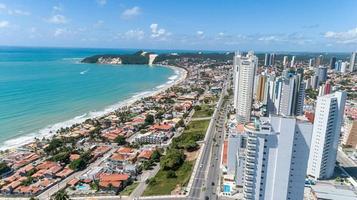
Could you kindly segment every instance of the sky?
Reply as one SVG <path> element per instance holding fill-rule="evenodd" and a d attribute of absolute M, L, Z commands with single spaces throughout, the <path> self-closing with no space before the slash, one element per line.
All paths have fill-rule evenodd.
<path fill-rule="evenodd" d="M 118 48 L 155 49 L 236 50 L 277 51 L 348 52 L 357 50 L 357 0 L 351 0 L 238 0 L 0 0 L 0 46 L 28 46 L 73 47 Z"/>

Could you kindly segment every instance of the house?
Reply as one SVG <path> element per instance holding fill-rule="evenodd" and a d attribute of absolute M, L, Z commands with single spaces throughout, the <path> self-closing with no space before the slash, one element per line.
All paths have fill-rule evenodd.
<path fill-rule="evenodd" d="M 121 174 L 117 173 L 109 174 L 103 173 L 99 175 L 99 186 L 103 189 L 109 189 L 113 188 L 117 190 L 121 190 L 122 189 L 126 186 L 129 181 L 130 176 L 127 174 Z"/>
<path fill-rule="evenodd" d="M 153 151 L 149 149 L 146 149 L 144 150 L 139 154 L 138 159 L 139 160 L 141 161 L 150 160 L 153 153 Z"/>
<path fill-rule="evenodd" d="M 57 177 L 64 178 L 68 177 L 68 176 L 74 172 L 72 169 L 65 167 L 67 168 L 65 168 L 61 171 L 57 173 L 56 174 Z"/>

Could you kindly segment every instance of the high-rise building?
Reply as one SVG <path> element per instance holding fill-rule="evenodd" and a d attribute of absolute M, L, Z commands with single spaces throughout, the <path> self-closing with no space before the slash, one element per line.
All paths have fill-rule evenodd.
<path fill-rule="evenodd" d="M 318 77 L 318 85 L 322 84 L 323 82 L 324 84 L 327 79 L 327 68 L 323 66 L 319 66 L 319 67 L 315 69 L 315 75 L 319 76 Z"/>
<path fill-rule="evenodd" d="M 346 98 L 346 92 L 335 92 L 335 93 L 323 96 L 318 97 L 317 100 L 313 129 L 311 145 L 311 149 L 309 157 L 308 170 L 307 174 L 312 178 L 317 179 L 325 179 L 330 178 L 333 174 L 335 166 L 337 150 L 341 131 L 341 126 L 344 110 Z"/>
<path fill-rule="evenodd" d="M 237 120 L 238 122 L 242 123 L 250 121 L 252 103 L 253 97 L 254 79 L 258 63 L 258 59 L 253 52 L 249 52 L 246 56 L 238 55 L 235 56 L 234 61 L 235 61 L 234 66 L 235 82 L 234 89 L 234 105 L 236 110 Z"/>
<path fill-rule="evenodd" d="M 256 100 L 263 103 L 264 104 L 266 104 L 267 92 L 267 76 L 262 74 L 260 75 L 258 75 L 257 78 L 256 95 Z"/>
<path fill-rule="evenodd" d="M 288 60 L 288 56 L 284 56 L 283 58 L 283 62 L 284 70 L 287 66 L 289 61 Z"/>
<path fill-rule="evenodd" d="M 269 66 L 274 66 L 275 64 L 275 57 L 276 57 L 275 53 L 271 53 L 273 54 L 270 54 L 270 57 Z"/>
<path fill-rule="evenodd" d="M 335 65 L 335 71 L 341 71 L 342 60 L 338 60 Z"/>
<path fill-rule="evenodd" d="M 352 52 L 350 63 L 350 67 L 349 70 L 351 72 L 355 71 L 355 66 L 356 56 L 356 52 Z"/>
<path fill-rule="evenodd" d="M 336 59 L 336 57 L 332 57 L 330 61 L 330 66 L 329 64 L 330 69 L 335 69 Z"/>
<path fill-rule="evenodd" d="M 326 82 L 326 83 L 321 85 L 319 89 L 319 95 L 317 96 L 323 96 L 331 93 L 331 88 L 332 90 L 331 85 L 331 83 L 330 82 Z"/>
<path fill-rule="evenodd" d="M 271 116 L 268 118 L 264 117 L 254 123 L 245 124 L 245 129 L 248 135 L 247 139 L 245 164 L 244 171 L 243 195 L 246 200 L 254 200 L 258 199 L 271 200 L 284 200 L 288 199 L 295 200 L 299 200 L 303 199 L 304 193 L 304 184 L 308 160 L 310 143 L 311 139 L 312 125 L 305 120 L 299 119 L 292 117 Z"/>
<path fill-rule="evenodd" d="M 342 144 L 348 146 L 357 150 L 357 120 L 348 120 L 348 118 L 345 122 L 345 132 L 343 136 Z"/>
<path fill-rule="evenodd" d="M 319 66 L 323 64 L 323 55 L 319 55 L 316 59 L 315 66 Z"/>
<path fill-rule="evenodd" d="M 294 67 L 295 65 L 295 56 L 292 56 L 291 65 L 290 67 Z"/>
<path fill-rule="evenodd" d="M 284 69 L 283 76 L 278 78 L 274 80 L 269 80 L 268 87 L 267 91 L 268 91 L 267 109 L 270 114 L 277 114 L 285 116 L 298 116 L 303 114 L 303 109 L 305 93 L 305 83 L 303 80 L 303 69 L 299 68 L 294 72 L 290 72 Z"/>
<path fill-rule="evenodd" d="M 340 66 L 340 72 L 342 73 L 346 73 L 347 71 L 347 62 L 342 62 Z"/>
<path fill-rule="evenodd" d="M 310 58 L 309 61 L 309 67 L 313 67 L 314 66 L 314 62 L 315 62 L 314 58 Z"/>
<path fill-rule="evenodd" d="M 270 55 L 271 54 L 267 53 L 266 52 L 264 62 L 264 66 L 269 66 L 270 64 Z"/>

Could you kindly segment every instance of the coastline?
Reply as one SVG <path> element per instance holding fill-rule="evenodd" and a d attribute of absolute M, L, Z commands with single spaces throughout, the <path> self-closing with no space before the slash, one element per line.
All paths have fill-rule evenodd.
<path fill-rule="evenodd" d="M 171 87 L 180 83 L 186 79 L 188 73 L 187 70 L 182 67 L 171 66 L 167 65 L 155 65 L 157 66 L 170 68 L 174 71 L 174 75 L 170 76 L 165 84 L 159 85 L 154 88 L 150 90 L 141 92 L 137 94 L 135 94 L 131 97 L 127 99 L 120 101 L 116 104 L 110 105 L 100 111 L 90 111 L 81 115 L 65 121 L 50 125 L 35 132 L 26 134 L 21 136 L 6 140 L 0 143 L 1 144 L 0 151 L 10 150 L 11 151 L 15 149 L 28 144 L 32 142 L 37 138 L 41 139 L 43 138 L 49 138 L 54 135 L 58 129 L 72 126 L 73 124 L 82 123 L 86 120 L 95 118 L 102 117 L 114 111 L 124 107 L 129 106 L 133 104 L 139 100 L 147 97 L 154 96 L 166 90 Z"/>

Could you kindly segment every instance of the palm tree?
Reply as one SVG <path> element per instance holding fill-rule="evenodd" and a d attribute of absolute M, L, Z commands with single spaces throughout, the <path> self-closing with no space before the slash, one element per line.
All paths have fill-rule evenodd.
<path fill-rule="evenodd" d="M 61 190 L 59 190 L 56 194 L 55 193 L 54 200 L 70 200 L 69 196 L 65 190 L 63 189 Z"/>

